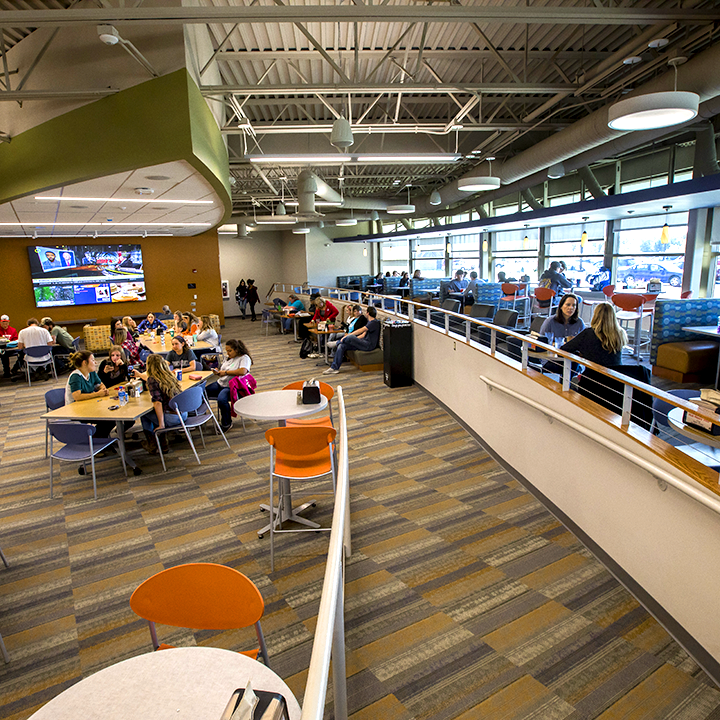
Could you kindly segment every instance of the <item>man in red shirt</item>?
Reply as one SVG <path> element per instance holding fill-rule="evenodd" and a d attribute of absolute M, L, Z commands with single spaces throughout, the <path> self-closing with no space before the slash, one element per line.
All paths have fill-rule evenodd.
<path fill-rule="evenodd" d="M 0 318 L 0 340 L 15 341 L 18 339 L 18 332 L 15 328 L 10 326 L 9 317 L 8 315 L 2 315 Z M 0 359 L 2 360 L 3 372 L 4 377 L 10 377 L 9 362 L 9 357 L 4 349 L 0 349 Z"/>

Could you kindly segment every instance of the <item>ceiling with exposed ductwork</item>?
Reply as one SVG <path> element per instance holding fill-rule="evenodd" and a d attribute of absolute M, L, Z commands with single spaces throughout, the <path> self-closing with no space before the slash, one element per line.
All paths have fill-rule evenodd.
<path fill-rule="evenodd" d="M 382 218 L 388 205 L 408 203 L 408 188 L 415 215 L 428 216 L 452 208 L 464 210 L 543 181 L 552 164 L 562 161 L 568 172 L 692 129 L 720 113 L 720 8 L 715 0 L 489 0 L 434 2 L 387 0 L 379 3 L 270 0 L 129 1 L 125 0 L 0 0 L 3 65 L 0 69 L 0 99 L 18 104 L 84 102 L 116 91 L 131 82 L 119 75 L 130 72 L 140 81 L 150 77 L 142 59 L 159 74 L 166 73 L 164 47 L 169 29 L 182 28 L 195 34 L 187 64 L 219 121 L 228 146 L 235 221 L 274 214 L 281 198 L 292 215 L 299 201 L 298 178 L 309 169 L 326 189 L 325 204 L 318 203 L 306 220 L 368 214 L 374 208 Z M 677 69 L 678 89 L 695 91 L 701 98 L 700 118 L 685 128 L 641 133 L 621 133 L 607 128 L 607 107 L 629 94 L 672 89 L 675 75 L 667 60 L 680 56 L 688 60 Z M 43 85 L 43 54 L 12 54 L 34 31 L 49 35 L 57 29 L 58 38 L 78 37 L 77 63 L 64 69 L 68 84 Z M 504 186 L 496 191 L 474 195 L 459 191 L 456 180 L 474 172 L 488 173 L 488 157 Z M 111 24 L 138 53 L 102 46 L 95 30 L 98 25 Z M 333 122 L 342 116 L 351 123 L 354 143 L 343 150 L 329 144 Z M 0 116 L 0 139 L 12 139 Z M 440 206 L 429 203 L 434 189 L 440 192 Z M 13 66 L 13 57 L 23 57 L 22 66 Z"/>

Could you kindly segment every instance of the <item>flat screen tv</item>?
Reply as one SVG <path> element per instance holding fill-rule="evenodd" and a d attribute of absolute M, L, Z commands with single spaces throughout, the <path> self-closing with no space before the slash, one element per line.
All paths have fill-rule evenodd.
<path fill-rule="evenodd" d="M 118 245 L 37 245 L 28 247 L 31 272 L 35 301 L 38 308 L 47 307 L 142 301 L 146 299 L 141 246 L 136 244 Z"/>

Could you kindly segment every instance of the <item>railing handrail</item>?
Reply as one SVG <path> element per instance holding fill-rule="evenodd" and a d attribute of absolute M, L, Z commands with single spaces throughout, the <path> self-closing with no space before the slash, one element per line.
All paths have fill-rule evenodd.
<path fill-rule="evenodd" d="M 671 485 L 689 497 L 720 514 L 720 499 L 700 491 L 695 486 L 688 483 L 683 479 L 672 474 L 601 435 L 555 411 L 525 396 L 486 377 L 481 374 L 480 379 L 491 388 L 496 389 L 535 409 L 548 416 L 628 460 L 637 466 L 647 471 L 658 479 Z"/>
<path fill-rule="evenodd" d="M 536 346 L 549 351 L 562 358 L 566 358 L 609 378 L 664 401 L 683 410 L 689 411 L 707 421 L 720 426 L 720 415 L 709 413 L 694 403 L 630 377 L 576 355 L 531 338 L 514 330 L 493 324 L 485 320 L 472 317 L 437 307 L 415 302 L 409 299 L 400 299 L 380 294 L 341 288 L 322 288 L 345 293 L 358 292 L 394 303 L 401 303 L 421 311 L 439 313 L 463 322 L 516 338 L 523 344 Z M 383 306 L 378 311 L 386 314 L 406 318 L 408 314 L 395 312 Z M 289 285 L 298 286 L 302 283 L 278 283 L 274 285 Z M 468 344 L 466 339 L 458 336 L 458 341 Z M 416 317 L 412 318 L 424 323 L 423 318 Z M 313 285 L 313 287 L 321 288 L 319 285 Z"/>
<path fill-rule="evenodd" d="M 343 605 L 344 595 L 344 559 L 350 553 L 349 540 L 349 464 L 346 415 L 342 387 L 338 386 L 335 391 L 338 402 L 338 423 L 339 431 L 336 437 L 339 456 L 335 499 L 327 560 L 303 704 L 301 720 L 323 720 L 327 687 L 331 657 L 333 664 L 335 720 L 346 720 L 347 713 Z"/>

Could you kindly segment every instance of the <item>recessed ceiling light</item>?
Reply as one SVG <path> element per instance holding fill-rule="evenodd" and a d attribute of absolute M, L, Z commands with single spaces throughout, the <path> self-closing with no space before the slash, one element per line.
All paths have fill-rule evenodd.
<path fill-rule="evenodd" d="M 148 175 L 150 176 L 145 176 L 147 179 L 157 181 L 171 180 L 170 176 L 160 175 Z"/>
<path fill-rule="evenodd" d="M 154 203 L 160 203 L 184 205 L 211 204 L 215 202 L 211 200 L 174 200 L 170 199 L 130 198 L 80 197 L 58 196 L 35 196 L 34 200 L 61 201 L 105 202 L 138 203 L 143 203 L 147 204 Z"/>
<path fill-rule="evenodd" d="M 142 187 L 138 187 L 136 188 L 135 188 L 134 192 L 139 195 L 150 195 L 154 193 L 154 191 L 152 188 Z"/>
<path fill-rule="evenodd" d="M 625 58 L 622 61 L 624 65 L 630 66 L 642 62 L 642 58 L 639 56 L 629 56 Z"/>
<path fill-rule="evenodd" d="M 88 207 L 89 206 L 81 205 L 73 205 L 69 207 L 72 209 L 87 209 Z"/>

